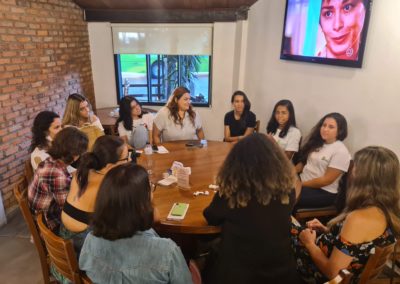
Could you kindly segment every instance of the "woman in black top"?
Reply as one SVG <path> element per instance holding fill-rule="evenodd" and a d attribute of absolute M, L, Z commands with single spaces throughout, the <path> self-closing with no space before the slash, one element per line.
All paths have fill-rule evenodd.
<path fill-rule="evenodd" d="M 262 134 L 252 134 L 235 145 L 226 159 L 217 177 L 219 188 L 211 203 L 204 211 L 204 216 L 210 225 L 218 225 L 222 227 L 222 239 L 215 264 L 209 275 L 210 283 L 297 283 L 298 278 L 293 254 L 290 245 L 291 213 L 295 198 L 294 189 L 295 175 L 291 164 L 284 154 L 274 142 Z"/>
<path fill-rule="evenodd" d="M 238 141 L 248 135 L 252 134 L 256 125 L 256 117 L 254 113 L 250 111 L 251 104 L 247 97 L 245 93 L 241 91 L 237 91 L 232 94 L 231 101 L 233 108 L 234 109 L 226 114 L 224 120 L 224 141 L 229 142 L 234 142 Z"/>

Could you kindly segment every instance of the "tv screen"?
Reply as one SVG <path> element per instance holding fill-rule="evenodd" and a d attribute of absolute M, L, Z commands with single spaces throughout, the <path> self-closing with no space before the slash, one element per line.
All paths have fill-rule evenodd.
<path fill-rule="evenodd" d="M 361 68 L 366 39 L 370 13 L 370 9 L 372 0 L 287 0 L 286 5 L 284 27 L 281 50 L 281 59 L 293 60 L 344 66 Z"/>

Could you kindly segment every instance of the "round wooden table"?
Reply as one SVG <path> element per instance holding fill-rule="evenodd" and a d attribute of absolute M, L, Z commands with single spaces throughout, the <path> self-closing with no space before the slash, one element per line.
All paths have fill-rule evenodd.
<path fill-rule="evenodd" d="M 184 189 L 178 188 L 176 183 L 169 186 L 164 186 L 158 185 L 153 197 L 154 206 L 158 210 L 161 222 L 156 225 L 157 230 L 169 233 L 190 234 L 212 234 L 220 232 L 220 228 L 215 226 L 209 226 L 203 216 L 203 211 L 210 203 L 214 195 L 214 190 L 209 189 L 209 185 L 214 183 L 219 170 L 227 155 L 232 147 L 232 143 L 212 141 L 208 141 L 208 146 L 202 148 L 185 146 L 187 141 L 178 141 L 161 144 L 170 152 L 166 154 L 160 154 L 154 153 L 151 155 L 142 154 L 138 159 L 138 163 L 147 168 L 151 167 L 152 173 L 149 177 L 154 184 L 162 178 L 162 173 L 166 172 L 171 166 L 174 161 L 182 162 L 185 166 L 191 167 L 190 183 L 191 189 Z M 189 203 L 189 207 L 185 217 L 182 221 L 173 221 L 167 220 L 168 213 L 175 202 Z M 203 195 L 193 196 L 194 191 L 204 191 L 209 190 L 209 196 Z"/>

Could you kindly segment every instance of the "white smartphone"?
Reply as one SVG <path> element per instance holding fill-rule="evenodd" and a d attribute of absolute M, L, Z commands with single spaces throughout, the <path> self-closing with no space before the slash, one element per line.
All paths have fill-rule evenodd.
<path fill-rule="evenodd" d="M 174 203 L 167 217 L 167 220 L 182 220 L 184 219 L 189 206 L 189 204 L 185 203 L 181 203 L 175 202 L 177 203 Z"/>

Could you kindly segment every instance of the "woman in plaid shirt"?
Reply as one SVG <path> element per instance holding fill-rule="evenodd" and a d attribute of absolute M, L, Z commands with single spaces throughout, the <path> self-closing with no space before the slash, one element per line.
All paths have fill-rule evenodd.
<path fill-rule="evenodd" d="M 28 198 L 31 211 L 36 216 L 43 211 L 48 228 L 57 233 L 60 224 L 61 212 L 70 187 L 71 175 L 67 170 L 68 165 L 75 161 L 87 150 L 88 140 L 87 136 L 76 128 L 70 127 L 62 130 L 57 134 L 48 152 L 50 156 L 45 161 L 41 162 L 35 172 L 34 178 L 28 189 Z"/>

